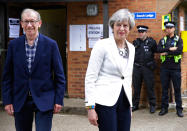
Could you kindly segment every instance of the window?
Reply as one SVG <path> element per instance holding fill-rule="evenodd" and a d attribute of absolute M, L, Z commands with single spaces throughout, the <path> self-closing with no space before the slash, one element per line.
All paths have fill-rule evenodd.
<path fill-rule="evenodd" d="M 185 31 L 187 31 L 187 9 L 185 12 L 185 24 L 184 22 L 185 26 Z"/>
<path fill-rule="evenodd" d="M 179 32 L 178 26 L 179 12 L 179 8 L 176 8 L 172 13 L 172 20 L 176 23 L 175 28 L 175 33 L 178 34 Z"/>

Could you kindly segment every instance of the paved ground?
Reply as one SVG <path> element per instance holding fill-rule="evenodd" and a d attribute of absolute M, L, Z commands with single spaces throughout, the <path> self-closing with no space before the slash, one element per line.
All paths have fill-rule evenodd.
<path fill-rule="evenodd" d="M 174 104 L 170 104 L 170 106 L 169 113 L 164 116 L 158 116 L 159 109 L 155 112 L 157 113 L 151 114 L 149 113 L 149 109 L 147 108 L 141 109 L 133 113 L 132 119 L 131 130 L 132 131 L 187 131 L 187 99 L 183 99 L 184 115 L 184 117 L 182 118 L 177 117 L 175 110 L 175 106 Z M 89 123 L 86 116 L 86 111 L 84 107 L 84 100 L 82 99 L 75 99 L 65 98 L 64 101 L 64 107 L 61 114 L 58 114 L 54 115 L 52 131 L 98 131 L 98 128 L 91 125 Z M 1 106 L 0 107 L 0 131 L 15 131 L 14 125 L 14 121 L 13 117 L 9 116 L 3 111 L 2 106 Z"/>
<path fill-rule="evenodd" d="M 148 109 L 142 109 L 133 113 L 132 120 L 131 131 L 187 131 L 187 112 L 184 112 L 185 116 L 182 118 L 177 117 L 175 111 L 170 109 L 168 114 L 164 116 L 158 116 L 158 109 L 155 114 L 151 115 L 148 111 Z M 90 125 L 85 115 L 78 115 L 60 114 L 56 114 L 58 115 L 54 115 L 52 131 L 98 131 L 97 127 Z M 5 112 L 1 110 L 0 113 L 0 131 L 15 131 L 14 126 L 14 122 L 13 117 L 8 116 Z"/>

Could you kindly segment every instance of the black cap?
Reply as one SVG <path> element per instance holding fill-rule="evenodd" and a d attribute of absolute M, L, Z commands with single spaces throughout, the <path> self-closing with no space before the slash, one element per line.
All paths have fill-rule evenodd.
<path fill-rule="evenodd" d="M 164 21 L 164 25 L 167 29 L 167 27 L 175 27 L 175 22 L 169 21 L 165 22 Z"/>
<path fill-rule="evenodd" d="M 148 30 L 148 26 L 140 25 L 137 26 L 138 31 L 147 31 Z"/>

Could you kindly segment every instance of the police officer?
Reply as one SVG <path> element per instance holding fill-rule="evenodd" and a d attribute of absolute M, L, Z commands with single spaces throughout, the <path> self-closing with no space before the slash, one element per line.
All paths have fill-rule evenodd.
<path fill-rule="evenodd" d="M 152 38 L 147 36 L 147 32 L 148 28 L 149 27 L 142 25 L 137 26 L 139 36 L 140 37 L 133 41 L 133 45 L 135 46 L 135 57 L 133 73 L 133 85 L 134 89 L 133 102 L 133 106 L 132 111 L 138 110 L 139 109 L 139 105 L 141 89 L 143 80 L 146 86 L 149 100 L 150 108 L 150 113 L 154 113 L 155 111 L 156 100 L 154 90 L 154 71 L 155 67 L 154 54 L 157 50 L 157 46 L 156 41 Z"/>
<path fill-rule="evenodd" d="M 181 38 L 174 33 L 175 29 L 175 23 L 171 21 L 164 23 L 166 29 L 165 30 L 166 36 L 160 40 L 160 41 L 157 48 L 160 53 L 161 62 L 160 75 L 161 82 L 162 86 L 162 99 L 161 110 L 159 113 L 160 116 L 165 115 L 167 112 L 168 114 L 168 89 L 170 84 L 170 80 L 172 80 L 174 89 L 177 114 L 179 117 L 183 117 L 183 112 L 182 114 L 183 108 L 182 109 L 181 90 L 181 57 L 183 46 L 183 42 Z"/>

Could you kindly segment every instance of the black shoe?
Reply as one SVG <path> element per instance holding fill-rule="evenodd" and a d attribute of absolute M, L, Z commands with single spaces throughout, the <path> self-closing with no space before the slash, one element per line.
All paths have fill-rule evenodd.
<path fill-rule="evenodd" d="M 182 110 L 177 110 L 177 112 L 176 112 L 178 116 L 179 117 L 183 117 L 184 116 L 182 112 Z"/>
<path fill-rule="evenodd" d="M 155 113 L 155 109 L 156 111 L 155 107 L 156 106 L 150 106 L 150 113 Z"/>
<path fill-rule="evenodd" d="M 132 112 L 133 112 L 139 109 L 139 107 L 137 106 L 133 106 L 132 108 Z"/>
<path fill-rule="evenodd" d="M 168 113 L 168 109 L 162 108 L 160 112 L 159 113 L 160 116 L 162 116 Z"/>

